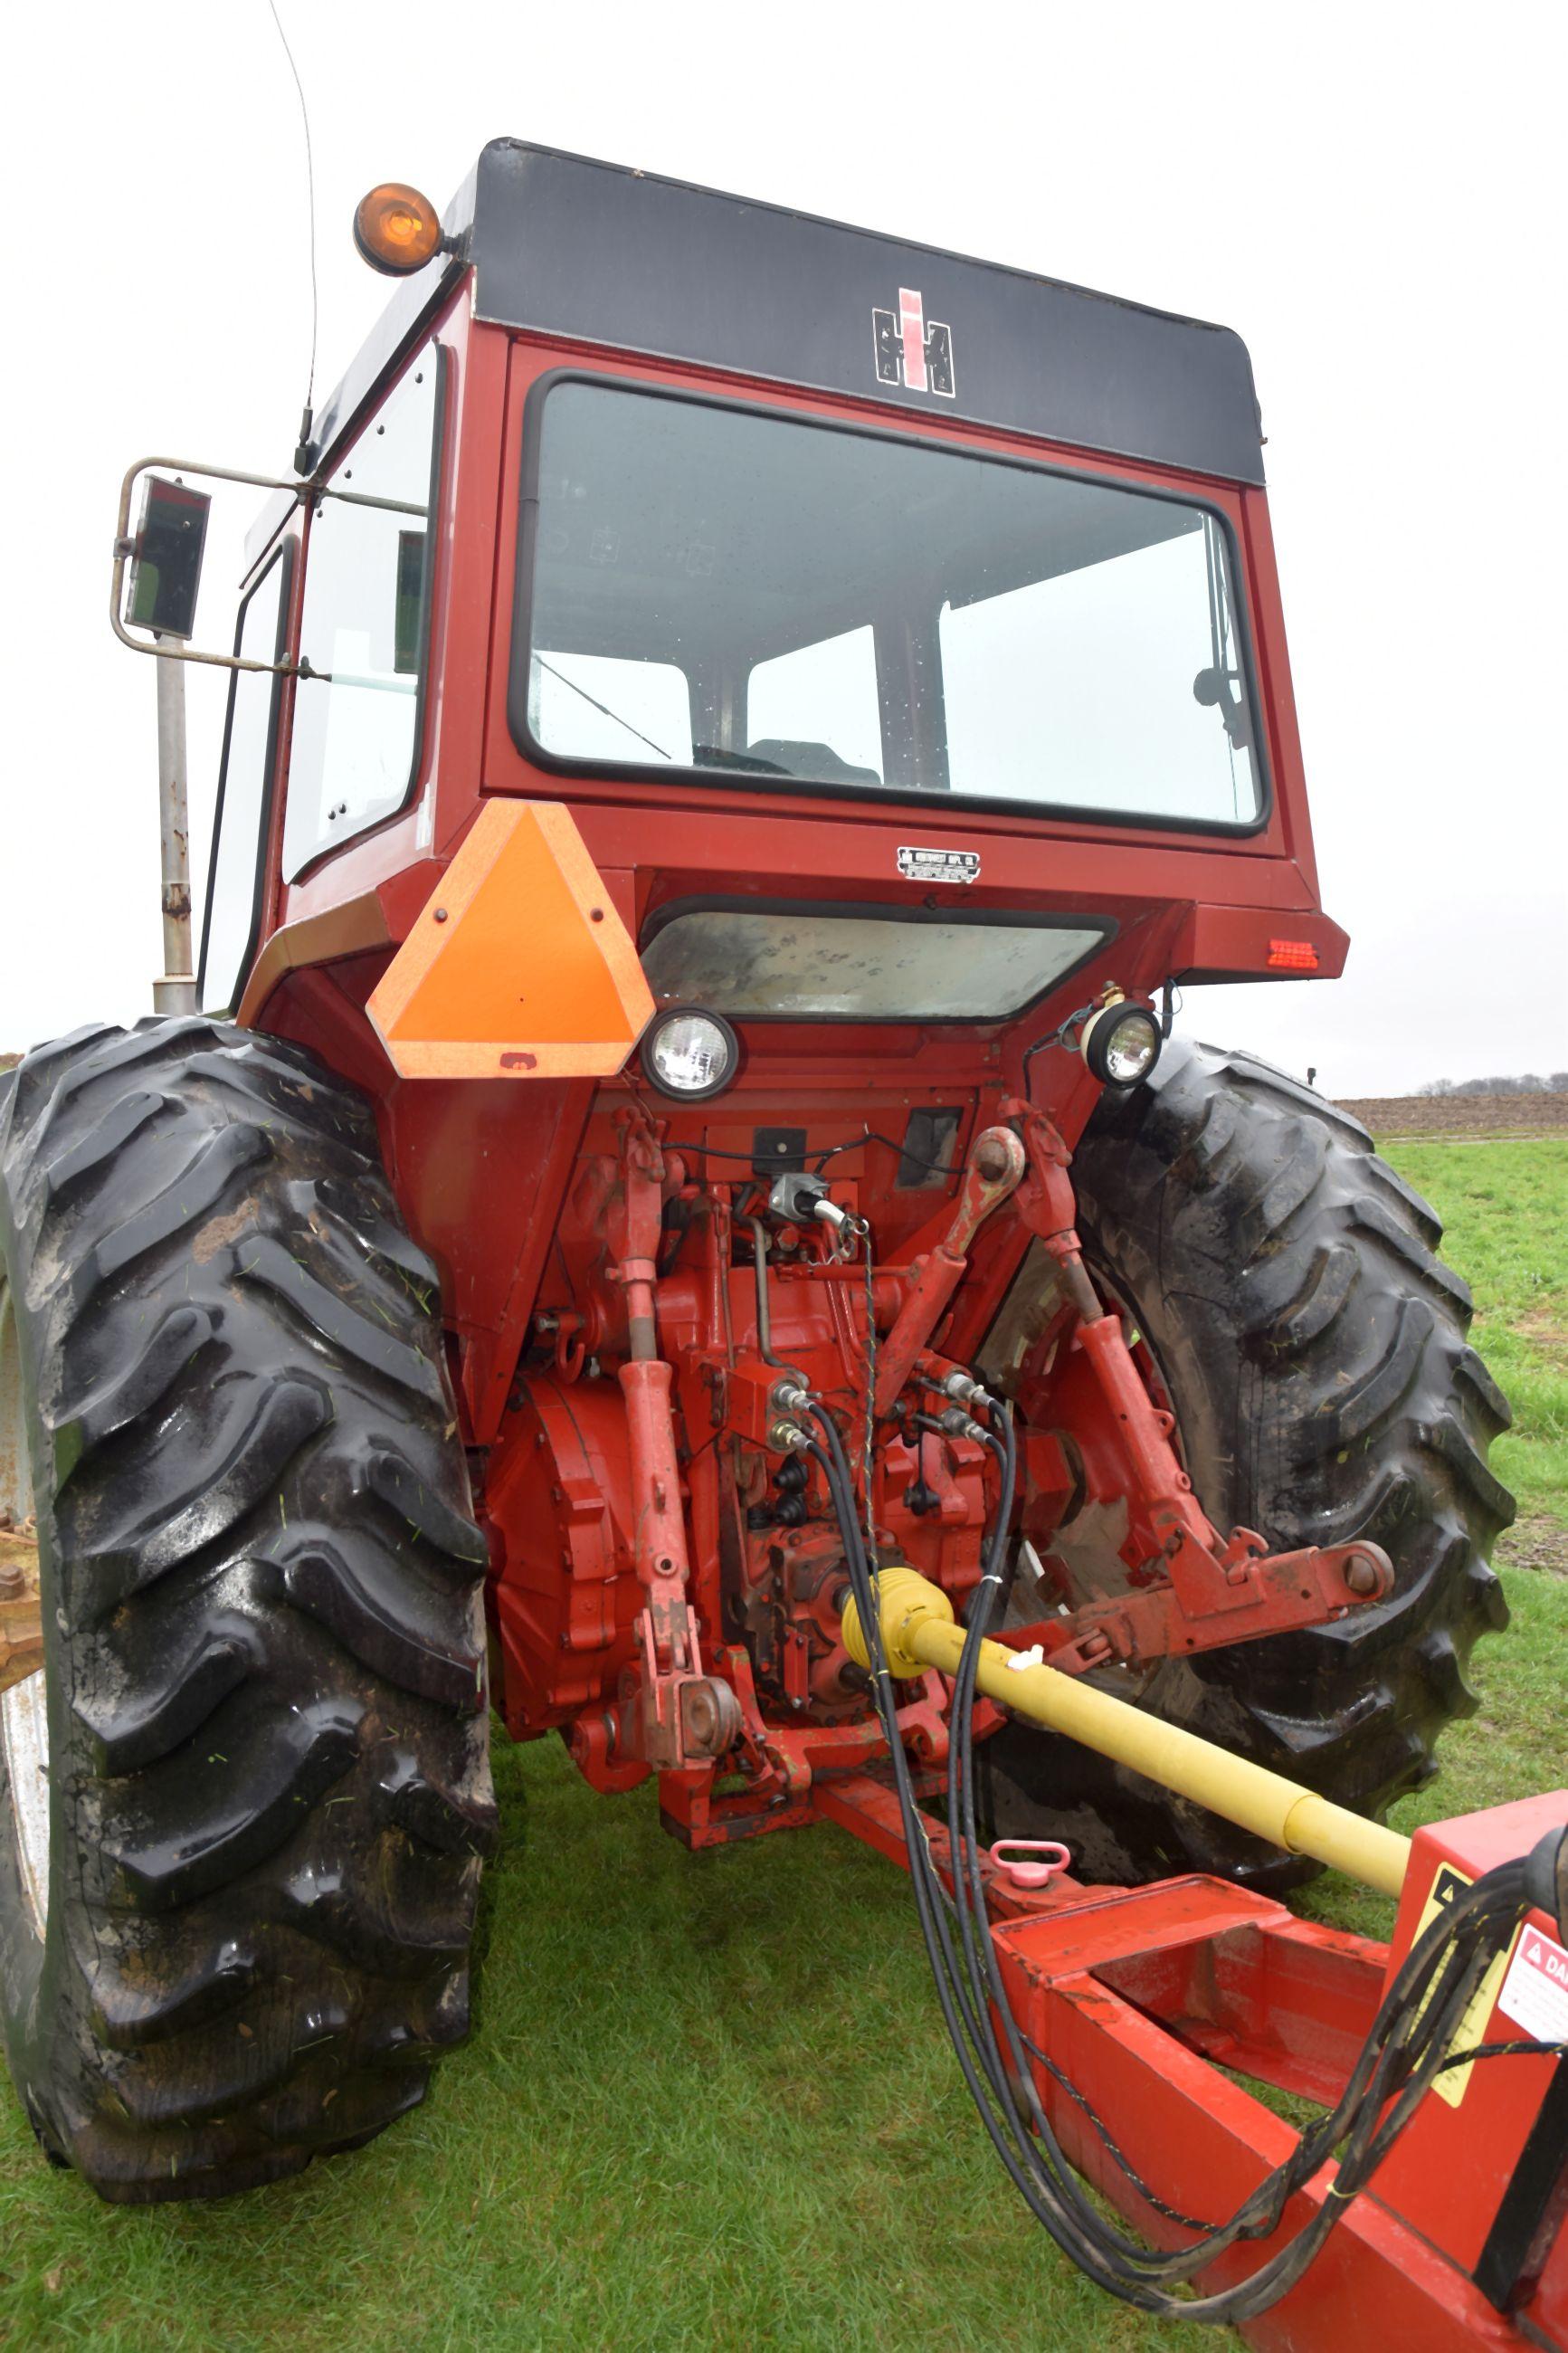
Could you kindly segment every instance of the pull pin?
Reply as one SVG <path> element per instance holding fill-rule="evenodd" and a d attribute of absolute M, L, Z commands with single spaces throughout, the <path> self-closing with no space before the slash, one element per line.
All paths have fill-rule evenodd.
<path fill-rule="evenodd" d="M 1068 1849 L 1058 1841 L 1005 1838 L 995 1842 L 989 1850 L 989 1859 L 1015 1887 L 1026 1890 L 1039 1890 L 1068 1867 L 1071 1860 Z M 1010 1855 L 1040 1859 L 1010 1861 Z"/>

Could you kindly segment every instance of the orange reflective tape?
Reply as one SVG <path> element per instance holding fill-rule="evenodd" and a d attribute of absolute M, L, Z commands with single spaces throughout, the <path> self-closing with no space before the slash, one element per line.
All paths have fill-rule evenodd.
<path fill-rule="evenodd" d="M 407 1077 L 531 1077 L 609 1076 L 621 1069 L 655 1008 L 634 946 L 569 811 L 559 804 L 495 799 L 487 804 L 368 1002 L 369 1015 L 396 1071 Z"/>

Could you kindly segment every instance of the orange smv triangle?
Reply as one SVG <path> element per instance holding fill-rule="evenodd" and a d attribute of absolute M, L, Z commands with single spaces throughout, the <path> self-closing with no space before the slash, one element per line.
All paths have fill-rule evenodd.
<path fill-rule="evenodd" d="M 368 1012 L 395 1069 L 405 1077 L 603 1077 L 619 1071 L 655 1008 L 635 949 L 569 811 L 560 804 L 497 799 L 489 801 L 368 1001 Z"/>

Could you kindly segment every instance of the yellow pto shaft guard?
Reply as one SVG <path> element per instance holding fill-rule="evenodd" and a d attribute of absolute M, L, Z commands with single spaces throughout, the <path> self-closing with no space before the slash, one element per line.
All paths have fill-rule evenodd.
<path fill-rule="evenodd" d="M 1286 1851 L 1313 1857 L 1389 1895 L 1400 1894 L 1410 1856 L 1409 1840 L 1082 1681 L 1042 1664 L 1022 1665 L 1017 1652 L 987 1639 L 982 1643 L 976 1684 L 994 1703 L 1104 1755 Z M 954 1677 L 966 1638 L 946 1594 L 907 1565 L 885 1566 L 877 1577 L 884 1653 L 892 1674 L 905 1680 L 932 1668 Z M 852 1598 L 844 1608 L 843 1637 L 849 1654 L 865 1668 L 871 1664 Z"/>

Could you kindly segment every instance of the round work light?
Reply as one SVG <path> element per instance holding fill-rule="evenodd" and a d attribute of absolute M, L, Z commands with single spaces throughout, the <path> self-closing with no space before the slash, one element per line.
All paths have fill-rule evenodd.
<path fill-rule="evenodd" d="M 1158 1060 L 1162 1044 L 1161 1029 L 1154 1013 L 1146 1007 L 1120 1000 L 1100 1008 L 1084 1027 L 1079 1048 L 1089 1071 L 1101 1084 L 1130 1089 L 1148 1077 Z"/>
<path fill-rule="evenodd" d="M 717 1095 L 733 1080 L 740 1063 L 739 1038 L 728 1021 L 715 1013 L 675 1007 L 657 1015 L 640 1045 L 643 1071 L 660 1092 L 673 1099 L 692 1102 Z"/>
<path fill-rule="evenodd" d="M 437 210 L 419 191 L 405 184 L 391 183 L 376 185 L 361 201 L 354 215 L 353 237 L 360 257 L 380 273 L 392 276 L 410 275 L 423 268 L 441 248 L 442 230 Z"/>

